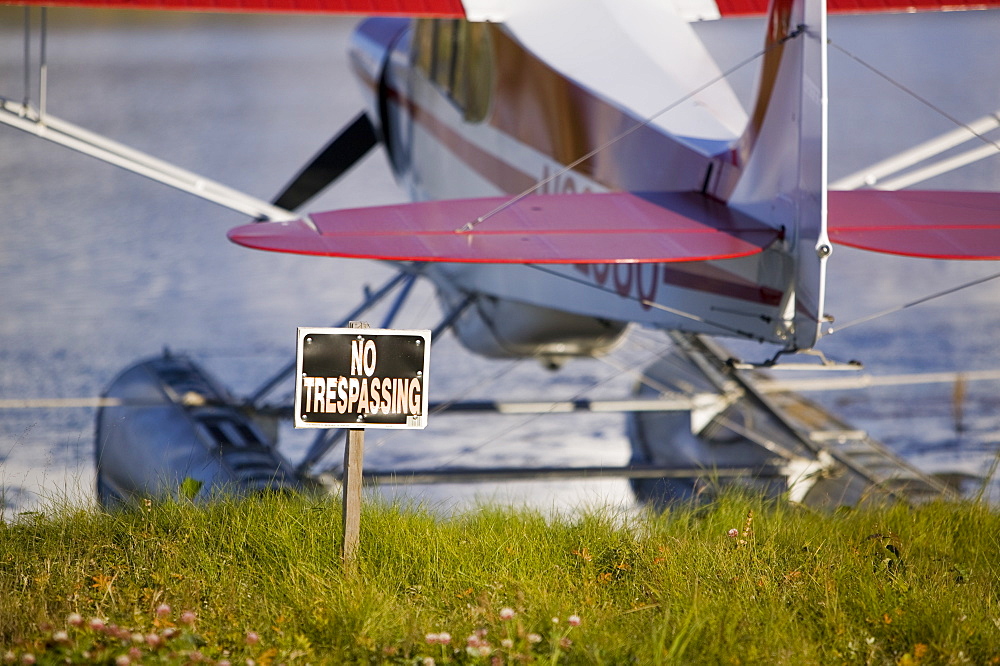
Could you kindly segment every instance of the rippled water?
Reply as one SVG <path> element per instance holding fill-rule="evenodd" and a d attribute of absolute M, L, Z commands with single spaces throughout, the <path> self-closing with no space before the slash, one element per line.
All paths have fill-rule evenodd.
<path fill-rule="evenodd" d="M 190 353 L 237 393 L 248 394 L 293 354 L 295 326 L 324 326 L 337 321 L 358 301 L 366 284 L 376 285 L 390 274 L 379 264 L 256 253 L 227 243 L 224 231 L 245 221 L 241 216 L 8 128 L 0 131 L 0 398 L 96 397 L 125 365 L 168 347 Z M 49 112 L 264 198 L 272 196 L 359 108 L 362 101 L 343 54 L 353 21 L 345 19 L 131 14 L 50 11 Z M 831 177 L 836 178 L 953 127 L 948 119 L 860 66 L 839 49 L 847 50 L 964 122 L 1000 108 L 1000 81 L 995 74 L 995 41 L 1000 32 L 1000 12 L 836 18 L 831 23 Z M 367 464 L 373 467 L 441 464 L 620 465 L 629 458 L 619 416 L 555 417 L 440 417 L 424 432 L 369 436 Z M 823 395 L 821 399 L 929 471 L 984 472 L 1000 447 L 996 383 L 968 385 L 957 430 L 953 385 Z M 860 358 L 877 374 L 1000 367 L 1000 350 L 994 341 L 1000 320 L 1000 281 L 835 334 L 820 345 L 836 358 Z M 92 480 L 93 411 L 88 409 L 0 410 L 0 480 L 9 513 L 34 507 L 38 497 L 89 497 Z M 446 337 L 435 346 L 431 387 L 435 401 L 456 397 L 573 397 L 599 381 L 591 396 L 621 397 L 632 380 L 604 361 L 580 361 L 553 375 L 529 363 L 516 365 L 470 357 Z M 896 259 L 839 249 L 831 260 L 830 310 L 843 323 L 1000 270 L 994 262 L 965 264 Z M 624 481 L 433 487 L 423 497 L 446 504 L 478 495 L 528 500 L 541 506 L 630 501 Z M 402 201 L 379 151 L 314 205 L 321 209 Z M 0 15 L 0 94 L 20 100 L 22 93 L 20 10 L 1 10 Z M 760 21 L 699 25 L 725 67 L 760 49 Z M 925 184 L 933 188 L 1000 189 L 1000 159 L 995 157 Z M 439 313 L 429 289 L 418 289 L 397 326 L 432 327 Z M 640 368 L 660 337 L 640 332 L 612 360 Z M 292 432 L 284 448 L 294 460 L 309 438 Z M 752 74 L 740 72 L 735 85 L 746 94 L 752 85 Z M 739 346 L 741 353 L 762 358 L 766 351 Z"/>

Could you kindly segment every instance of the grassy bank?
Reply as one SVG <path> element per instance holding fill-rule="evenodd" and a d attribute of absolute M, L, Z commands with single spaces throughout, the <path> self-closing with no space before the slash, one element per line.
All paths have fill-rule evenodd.
<path fill-rule="evenodd" d="M 554 518 L 529 511 L 487 507 L 445 519 L 425 511 L 367 503 L 363 515 L 359 571 L 345 574 L 337 560 L 340 502 L 304 498 L 274 497 L 196 507 L 183 503 L 155 503 L 126 512 L 70 511 L 28 516 L 0 527 L 0 658 L 15 663 L 249 663 L 662 663 L 875 664 L 1000 663 L 1000 513 L 978 504 L 936 504 L 915 509 L 899 506 L 819 514 L 784 504 L 732 494 L 709 506 L 623 519 L 599 514 Z"/>

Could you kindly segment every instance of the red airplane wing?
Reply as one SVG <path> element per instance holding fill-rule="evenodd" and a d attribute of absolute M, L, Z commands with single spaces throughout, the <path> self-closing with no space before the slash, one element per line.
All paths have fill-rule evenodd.
<path fill-rule="evenodd" d="M 0 0 L 0 4 L 47 6 L 197 11 L 276 12 L 304 12 L 367 15 L 393 15 L 461 18 L 467 14 L 461 0 Z M 944 11 L 983 9 L 1000 7 L 998 0 L 828 0 L 828 12 L 850 14 L 880 12 Z M 768 0 L 715 0 L 721 17 L 767 16 Z M 501 17 L 508 8 L 501 3 L 488 3 L 491 10 L 498 10 Z"/>
<path fill-rule="evenodd" d="M 908 256 L 944 259 L 1000 259 L 1000 193 L 991 192 L 858 190 L 854 191 L 830 191 L 828 197 L 828 231 L 832 242 L 878 252 Z"/>
<path fill-rule="evenodd" d="M 1000 6 L 997 0 L 828 0 L 827 9 L 829 14 L 857 14 L 887 12 L 945 11 L 990 9 Z M 767 16 L 768 0 L 715 0 L 721 17 L 760 16 Z"/>
<path fill-rule="evenodd" d="M 192 11 L 290 13 L 297 12 L 364 15 L 388 15 L 462 18 L 466 15 L 461 0 L 0 0 L 0 4 L 97 8 L 142 9 Z"/>
<path fill-rule="evenodd" d="M 303 254 L 404 261 L 434 261 L 492 263 L 592 263 L 693 261 L 747 256 L 760 252 L 778 237 L 780 232 L 702 195 L 691 193 L 646 194 L 615 193 L 530 196 L 491 215 L 470 231 L 457 231 L 465 225 L 511 201 L 506 197 L 437 201 L 317 213 L 296 221 L 244 225 L 229 231 L 229 238 L 238 244 L 258 249 Z"/>

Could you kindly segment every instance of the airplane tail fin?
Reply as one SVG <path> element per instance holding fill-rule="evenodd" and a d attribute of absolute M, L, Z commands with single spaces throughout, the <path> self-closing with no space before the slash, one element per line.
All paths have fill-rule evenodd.
<path fill-rule="evenodd" d="M 729 172 L 728 182 L 721 177 L 713 194 L 784 234 L 784 250 L 789 257 L 786 295 L 782 316 L 786 345 L 796 348 L 811 348 L 819 338 L 824 305 L 826 257 L 831 253 L 826 226 L 827 175 L 826 138 L 826 3 L 822 0 L 771 0 L 767 28 L 766 43 L 756 101 L 746 129 L 731 154 L 731 162 L 722 172 Z"/>

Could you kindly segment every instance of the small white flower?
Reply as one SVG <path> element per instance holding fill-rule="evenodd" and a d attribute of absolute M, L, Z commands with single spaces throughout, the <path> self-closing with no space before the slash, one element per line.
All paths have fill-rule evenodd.
<path fill-rule="evenodd" d="M 581 625 L 581 618 L 577 615 L 570 615 L 567 620 L 569 625 L 575 627 Z"/>
<path fill-rule="evenodd" d="M 499 617 L 503 620 L 509 620 L 515 616 L 515 612 L 512 608 L 506 607 L 501 609 L 499 613 Z"/>

